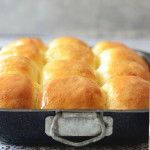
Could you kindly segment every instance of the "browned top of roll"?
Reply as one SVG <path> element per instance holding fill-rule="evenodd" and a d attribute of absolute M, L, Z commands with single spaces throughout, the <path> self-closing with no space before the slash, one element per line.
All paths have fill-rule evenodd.
<path fill-rule="evenodd" d="M 0 61 L 0 74 L 20 74 L 29 76 L 30 78 L 36 82 L 40 81 L 39 80 L 39 71 L 37 67 L 34 63 L 34 62 L 27 58 L 22 56 L 12 56 L 7 58 L 2 61 Z"/>
<path fill-rule="evenodd" d="M 0 76 L 0 108 L 12 108 L 19 109 L 30 108 L 34 108 L 35 103 L 37 95 L 37 90 L 35 93 L 35 87 L 31 79 L 25 76 L 19 75 L 2 75 L 4 76 Z"/>
<path fill-rule="evenodd" d="M 43 82 L 47 82 L 47 80 L 55 80 L 55 79 L 67 77 L 72 76 L 78 75 L 84 77 L 88 78 L 95 81 L 97 80 L 93 70 L 84 62 L 79 61 L 75 60 L 53 60 L 51 61 L 44 66 L 43 71 L 43 75 L 42 73 L 43 78 Z"/>
<path fill-rule="evenodd" d="M 111 60 L 110 60 L 104 64 L 100 66 L 100 67 L 97 71 L 97 75 L 99 75 L 99 77 L 102 83 L 115 76 L 137 76 L 142 78 L 148 81 L 150 81 L 150 72 L 146 69 L 140 64 L 134 61 L 124 60 L 120 61 L 116 61 L 115 59 Z"/>
<path fill-rule="evenodd" d="M 21 45 L 19 46 L 13 47 L 9 49 L 5 50 L 2 50 L 0 53 L 0 59 L 4 59 L 8 57 L 15 56 L 22 56 L 26 57 L 31 60 L 35 62 L 38 66 L 42 67 L 43 63 L 43 59 L 42 55 L 41 55 L 39 50 L 34 46 L 32 45 L 33 46 L 29 45 L 31 46 L 27 45 Z"/>
<path fill-rule="evenodd" d="M 105 50 L 111 49 L 114 48 L 129 48 L 127 46 L 122 43 L 115 41 L 101 41 L 103 42 L 98 42 L 93 48 L 93 50 L 95 54 L 98 54 L 104 51 Z"/>
<path fill-rule="evenodd" d="M 95 58 L 90 48 L 86 47 L 74 47 L 70 45 L 59 45 L 59 46 L 49 49 L 46 54 L 46 57 L 48 61 L 55 60 L 68 60 L 66 59 L 78 60 L 83 61 L 89 64 L 90 66 L 95 67 Z"/>
<path fill-rule="evenodd" d="M 105 107 L 105 99 L 99 87 L 99 85 L 94 82 L 93 81 L 83 77 L 78 76 L 74 76 L 72 77 L 68 77 L 51 81 L 52 82 L 48 82 L 46 87 L 44 89 L 41 107 L 43 109 L 104 109 Z"/>
<path fill-rule="evenodd" d="M 134 76 L 116 76 L 107 81 L 105 85 L 102 87 L 105 92 L 106 92 L 107 98 L 107 108 L 110 109 L 124 109 L 144 109 L 149 108 L 150 89 L 150 84 L 149 82 L 144 80 L 141 78 Z"/>
<path fill-rule="evenodd" d="M 10 48 L 22 45 L 34 46 L 38 49 L 42 51 L 45 51 L 47 47 L 43 42 L 43 41 L 38 38 L 31 38 L 25 37 L 27 38 L 21 38 L 14 41 L 4 47 L 4 49 L 10 49 Z"/>
<path fill-rule="evenodd" d="M 55 39 L 54 40 L 50 42 L 49 47 L 50 48 L 51 48 L 61 45 L 71 45 L 76 47 L 81 46 L 85 47 L 89 47 L 88 44 L 81 40 L 74 37 L 64 36 L 66 37 L 62 37 Z"/>
<path fill-rule="evenodd" d="M 100 55 L 101 63 L 110 63 L 110 61 L 117 62 L 117 61 L 120 62 L 126 60 L 130 61 L 134 61 L 142 65 L 145 69 L 149 71 L 149 67 L 148 65 L 143 58 L 136 53 L 136 52 L 131 49 L 127 48 L 116 48 L 114 49 L 110 49 L 101 53 Z"/>

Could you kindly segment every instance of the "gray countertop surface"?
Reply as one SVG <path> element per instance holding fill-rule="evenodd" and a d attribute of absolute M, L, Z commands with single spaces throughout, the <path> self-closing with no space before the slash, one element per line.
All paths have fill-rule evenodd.
<path fill-rule="evenodd" d="M 50 150 L 48 149 L 55 150 L 64 150 L 62 149 L 70 150 L 74 150 L 78 149 L 85 150 L 148 150 L 148 142 L 146 143 L 134 144 L 133 146 L 132 144 L 128 145 L 107 145 L 93 146 L 95 147 L 89 146 L 78 148 L 71 147 L 69 146 L 62 145 L 56 146 L 58 145 L 46 146 L 27 146 L 23 145 L 19 146 L 13 145 L 9 145 L 5 143 L 0 142 L 0 149 L 3 150 L 3 149 L 6 150 Z"/>
<path fill-rule="evenodd" d="M 87 37 L 104 36 L 109 35 L 114 36 L 135 37 L 150 37 L 150 17 L 149 13 L 150 7 L 150 0 L 144 0 L 110 0 L 36 0 L 36 4 L 34 0 L 20 0 L 22 1 L 14 0 L 13 1 L 7 0 L 0 0 L 0 16 L 1 20 L 0 27 L 0 34 L 8 34 L 33 33 L 49 33 L 49 35 L 85 35 L 85 33 Z"/>

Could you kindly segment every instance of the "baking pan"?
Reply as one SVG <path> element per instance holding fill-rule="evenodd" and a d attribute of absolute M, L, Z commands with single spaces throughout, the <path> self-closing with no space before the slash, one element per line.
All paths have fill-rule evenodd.
<path fill-rule="evenodd" d="M 69 145 L 78 147 L 87 145 L 91 143 L 98 142 L 95 144 L 108 143 L 136 143 L 141 142 L 148 141 L 149 131 L 149 110 L 133 110 L 123 111 L 119 110 L 115 111 L 109 110 L 51 110 L 22 110 L 0 109 L 0 140 L 12 144 L 40 144 L 49 145 L 58 144 L 57 142 Z M 138 53 L 143 56 L 150 64 L 150 54 L 143 52 L 139 51 Z"/>

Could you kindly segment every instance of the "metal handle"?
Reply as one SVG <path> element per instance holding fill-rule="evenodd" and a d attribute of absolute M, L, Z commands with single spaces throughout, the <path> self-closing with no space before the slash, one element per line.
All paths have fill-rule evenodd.
<path fill-rule="evenodd" d="M 50 129 L 51 137 L 55 140 L 64 144 L 66 144 L 72 146 L 79 147 L 87 145 L 91 143 L 97 142 L 98 141 L 105 137 L 106 129 L 105 124 L 103 119 L 103 115 L 102 114 L 98 114 L 98 117 L 101 123 L 100 125 L 101 131 L 101 133 L 100 133 L 96 136 L 90 139 L 79 142 L 76 142 L 68 140 L 59 136 L 57 132 L 56 133 L 57 128 L 57 124 L 58 120 L 62 115 L 63 114 L 59 112 L 59 113 L 56 114 L 52 122 Z"/>

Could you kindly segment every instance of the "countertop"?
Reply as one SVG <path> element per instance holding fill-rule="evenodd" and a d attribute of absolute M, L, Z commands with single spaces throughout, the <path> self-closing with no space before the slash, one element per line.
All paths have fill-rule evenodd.
<path fill-rule="evenodd" d="M 55 150 L 65 150 L 63 149 L 70 150 L 74 150 L 78 149 L 87 150 L 148 150 L 148 143 L 142 143 L 134 145 L 102 145 L 98 147 L 93 147 L 89 146 L 78 148 L 76 148 L 68 146 L 62 145 L 56 146 L 56 145 L 48 147 L 44 146 L 30 146 L 20 145 L 22 146 L 9 145 L 5 143 L 0 142 L 0 150 L 50 150 L 48 149 Z"/>

